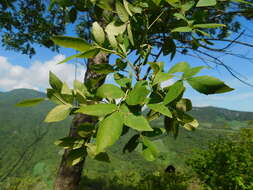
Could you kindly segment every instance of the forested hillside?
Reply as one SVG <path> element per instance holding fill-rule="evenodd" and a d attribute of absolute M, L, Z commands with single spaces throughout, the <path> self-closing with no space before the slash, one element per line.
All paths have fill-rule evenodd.
<path fill-rule="evenodd" d="M 13 183 L 17 183 L 22 178 L 29 176 L 28 181 L 32 182 L 38 180 L 47 187 L 51 187 L 53 178 L 56 171 L 62 150 L 57 147 L 53 144 L 56 139 L 65 136 L 68 132 L 68 127 L 70 124 L 70 120 L 55 124 L 44 124 L 43 120 L 46 114 L 53 106 L 50 102 L 46 102 L 34 107 L 24 108 L 19 108 L 14 105 L 19 101 L 24 99 L 44 96 L 44 94 L 33 90 L 23 89 L 0 93 L 0 137 L 1 141 L 0 146 L 0 184 Z M 129 135 L 123 136 L 118 144 L 110 148 L 109 154 L 111 159 L 111 163 L 105 163 L 88 159 L 85 171 L 89 178 L 94 178 L 104 176 L 109 177 L 115 175 L 130 175 L 131 171 L 138 171 L 143 174 L 148 170 L 162 170 L 169 164 L 176 166 L 177 170 L 183 170 L 184 162 L 185 158 L 191 156 L 190 152 L 195 148 L 205 148 L 207 142 L 216 138 L 228 135 L 247 125 L 247 120 L 253 120 L 253 113 L 247 112 L 230 111 L 230 110 L 212 107 L 206 107 L 202 108 L 194 108 L 191 114 L 200 120 L 201 125 L 195 132 L 190 132 L 183 129 L 179 131 L 179 136 L 176 140 L 171 136 L 166 136 L 161 140 L 157 140 L 156 143 L 161 151 L 158 159 L 153 162 L 144 161 L 138 152 L 123 154 L 117 154 L 122 151 L 123 145 L 129 138 Z M 163 121 L 162 118 L 152 122 L 152 126 L 162 126 Z"/>

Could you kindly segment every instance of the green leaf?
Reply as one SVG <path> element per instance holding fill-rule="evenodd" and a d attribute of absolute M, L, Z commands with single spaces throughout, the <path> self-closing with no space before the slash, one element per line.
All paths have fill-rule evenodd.
<path fill-rule="evenodd" d="M 69 166 L 73 166 L 81 162 L 84 158 L 85 156 L 86 158 L 87 153 L 84 148 L 80 148 L 78 149 L 70 150 L 69 154 L 67 158 L 67 163 Z"/>
<path fill-rule="evenodd" d="M 192 32 L 192 28 L 187 26 L 183 27 L 174 28 L 171 32 Z"/>
<path fill-rule="evenodd" d="M 60 93 L 60 92 L 57 91 L 53 89 L 47 89 L 47 96 L 50 100 L 51 101 L 57 104 L 67 104 L 67 102 L 65 101 Z"/>
<path fill-rule="evenodd" d="M 167 2 L 172 6 L 176 8 L 180 8 L 179 7 L 180 0 L 166 0 L 166 2 Z"/>
<path fill-rule="evenodd" d="M 51 87 L 55 90 L 59 92 L 61 92 L 62 87 L 63 83 L 62 82 L 55 74 L 50 71 L 49 74 L 49 83 Z"/>
<path fill-rule="evenodd" d="M 99 126 L 96 138 L 96 146 L 97 144 L 96 151 L 97 153 L 104 152 L 106 148 L 114 144 L 119 138 L 122 132 L 123 126 L 123 120 L 122 115 L 118 112 L 116 112 L 111 115 L 107 117 L 99 123 Z"/>
<path fill-rule="evenodd" d="M 94 57 L 99 53 L 100 49 L 96 48 L 91 48 L 93 49 L 90 49 L 79 54 L 76 54 L 79 56 L 76 58 L 93 58 Z"/>
<path fill-rule="evenodd" d="M 99 24 L 98 22 L 94 22 L 92 26 L 92 33 L 97 43 L 98 42 L 99 44 L 103 44 L 105 40 L 105 34 L 103 29 Z"/>
<path fill-rule="evenodd" d="M 186 72 L 189 68 L 190 70 L 190 65 L 186 62 L 180 62 L 171 67 L 171 69 L 167 72 L 170 74 L 172 74 L 178 72 Z"/>
<path fill-rule="evenodd" d="M 122 2 L 121 4 L 119 0 L 117 1 L 116 2 L 116 11 L 119 17 L 122 22 L 127 22 L 129 20 L 129 16 L 127 11 L 123 5 Z"/>
<path fill-rule="evenodd" d="M 36 105 L 42 102 L 43 101 L 45 101 L 45 98 L 33 98 L 35 99 L 30 99 L 22 101 L 17 103 L 16 106 L 21 107 L 27 107 Z"/>
<path fill-rule="evenodd" d="M 155 144 L 146 137 L 142 136 L 141 139 L 142 139 L 143 147 L 143 151 L 142 153 L 144 157 L 147 161 L 154 161 L 158 155 L 159 152 L 157 150 Z"/>
<path fill-rule="evenodd" d="M 110 84 L 104 84 L 98 88 L 96 94 L 98 97 L 105 98 L 116 99 L 120 98 L 124 96 L 124 92 L 118 87 L 114 85 Z"/>
<path fill-rule="evenodd" d="M 115 22 L 113 22 L 109 23 L 106 27 L 105 30 L 107 34 L 112 34 L 110 35 L 116 36 L 120 34 L 123 34 L 125 32 L 126 28 L 126 24 L 120 25 L 115 25 Z"/>
<path fill-rule="evenodd" d="M 102 63 L 103 64 L 95 64 L 90 66 L 90 69 L 96 72 L 96 73 L 103 74 L 107 74 L 111 73 L 115 71 L 111 65 Z"/>
<path fill-rule="evenodd" d="M 179 131 L 179 122 L 175 119 L 177 118 L 174 118 L 164 117 L 164 126 L 167 133 L 169 134 L 173 133 L 171 134 L 175 137 L 173 138 L 177 138 Z"/>
<path fill-rule="evenodd" d="M 62 64 L 67 62 L 73 59 L 78 58 L 91 58 L 95 57 L 99 52 L 101 50 L 97 48 L 93 48 L 88 50 L 87 51 L 76 54 L 69 57 L 68 57 L 57 64 Z"/>
<path fill-rule="evenodd" d="M 123 70 L 127 67 L 127 62 L 122 60 L 123 59 L 118 58 L 116 61 L 116 65 L 118 69 Z"/>
<path fill-rule="evenodd" d="M 64 137 L 66 138 L 62 138 L 54 142 L 55 145 L 65 148 L 65 149 L 72 148 L 75 143 L 75 142 L 77 139 L 73 137 Z"/>
<path fill-rule="evenodd" d="M 189 78 L 197 74 L 204 68 L 206 67 L 204 66 L 199 66 L 197 67 L 191 68 L 185 71 L 183 74 L 182 78 L 185 79 Z"/>
<path fill-rule="evenodd" d="M 152 84 L 153 85 L 161 83 L 170 79 L 173 78 L 173 75 L 169 74 L 170 73 L 158 72 L 155 76 L 154 80 Z"/>
<path fill-rule="evenodd" d="M 85 105 L 80 107 L 76 112 L 77 113 L 81 113 L 93 116 L 104 116 L 109 114 L 117 110 L 117 106 L 114 104 L 96 104 L 92 105 Z"/>
<path fill-rule="evenodd" d="M 171 117 L 172 117 L 172 113 L 170 111 L 163 103 L 158 103 L 160 104 L 149 104 L 147 105 L 150 109 L 160 113 L 166 116 Z"/>
<path fill-rule="evenodd" d="M 77 15 L 77 10 L 74 8 L 72 8 L 69 12 L 68 14 L 70 22 L 74 23 L 76 21 Z"/>
<path fill-rule="evenodd" d="M 129 86 L 131 86 L 131 79 L 128 78 L 123 75 L 122 75 L 119 73 L 115 73 L 114 75 L 114 79 L 116 83 L 120 85 L 121 87 L 126 88 Z"/>
<path fill-rule="evenodd" d="M 194 28 L 215 28 L 222 27 L 226 27 L 226 25 L 224 24 L 210 23 L 206 23 L 208 24 L 198 24 L 194 25 Z"/>
<path fill-rule="evenodd" d="M 131 44 L 134 46 L 134 40 L 132 30 L 130 23 L 128 23 L 127 26 L 128 38 Z"/>
<path fill-rule="evenodd" d="M 105 162 L 110 163 L 110 159 L 108 154 L 106 152 L 102 152 L 98 154 L 94 157 L 95 160 Z"/>
<path fill-rule="evenodd" d="M 219 79 L 209 76 L 199 76 L 201 77 L 196 77 L 188 79 L 187 81 L 192 87 L 193 88 L 199 92 L 207 95 L 210 94 L 215 94 L 229 92 L 235 89 L 231 88 L 224 83 L 224 82 L 219 80 Z"/>
<path fill-rule="evenodd" d="M 253 5 L 253 3 L 249 2 L 245 0 L 230 0 L 233 2 L 242 3 L 250 5 Z"/>
<path fill-rule="evenodd" d="M 97 6 L 108 11 L 112 11 L 112 6 L 111 5 L 112 1 L 110 0 L 98 0 L 100 1 L 96 1 L 96 6 Z"/>
<path fill-rule="evenodd" d="M 195 2 L 193 1 L 189 1 L 185 2 L 185 3 L 181 5 L 181 10 L 184 12 L 189 11 L 195 4 Z"/>
<path fill-rule="evenodd" d="M 116 49 L 118 47 L 118 43 L 114 35 L 110 33 L 107 33 L 107 35 L 109 42 L 111 46 L 111 47 Z"/>
<path fill-rule="evenodd" d="M 78 126 L 78 130 L 77 132 L 80 137 L 86 138 L 92 134 L 93 134 L 93 133 L 95 129 L 95 125 L 87 122 L 85 122 Z"/>
<path fill-rule="evenodd" d="M 132 112 L 126 113 L 125 112 L 123 113 L 124 117 L 124 124 L 133 129 L 140 131 L 153 131 L 153 130 L 149 124 L 149 123 L 144 116 L 138 115 L 140 116 L 137 116 L 131 113 Z"/>
<path fill-rule="evenodd" d="M 158 6 L 160 4 L 161 0 L 151 0 Z"/>
<path fill-rule="evenodd" d="M 123 153 L 129 152 L 129 153 L 135 150 L 137 147 L 139 143 L 139 139 L 140 135 L 139 134 L 135 134 L 137 135 L 132 136 L 128 142 L 126 144 L 123 149 Z"/>
<path fill-rule="evenodd" d="M 68 87 L 67 83 L 64 82 L 61 90 L 61 94 L 73 95 L 72 94 L 72 90 Z"/>
<path fill-rule="evenodd" d="M 177 82 L 170 86 L 168 91 L 165 97 L 163 102 L 165 103 L 163 104 L 167 104 L 171 102 L 180 96 L 185 89 L 185 88 L 182 81 L 177 81 Z"/>
<path fill-rule="evenodd" d="M 140 81 L 138 82 L 137 82 L 133 90 L 131 90 L 126 99 L 127 104 L 130 105 L 135 105 L 142 104 L 146 98 L 149 93 L 149 89 L 148 91 L 146 85 L 142 85 Z"/>
<path fill-rule="evenodd" d="M 84 85 L 85 84 L 77 80 L 74 80 L 73 85 L 75 90 L 79 92 L 83 97 L 90 96 L 90 92 L 89 94 L 87 87 Z"/>
<path fill-rule="evenodd" d="M 176 103 L 176 107 L 178 111 L 179 110 L 183 112 L 186 112 L 192 110 L 192 105 L 191 100 L 187 99 L 182 99 Z"/>
<path fill-rule="evenodd" d="M 157 74 L 158 72 L 163 70 L 164 69 L 160 67 L 160 65 L 156 62 L 148 62 L 148 63 L 153 71 L 154 71 L 154 74 Z"/>
<path fill-rule="evenodd" d="M 58 45 L 66 48 L 71 48 L 79 51 L 82 52 L 89 50 L 91 47 L 91 46 L 88 42 L 83 39 L 74 37 L 62 36 L 55 36 L 53 37 L 52 38 L 53 42 Z"/>
<path fill-rule="evenodd" d="M 56 122 L 61 121 L 67 118 L 69 115 L 71 111 L 72 106 L 68 104 L 66 105 L 59 105 L 52 109 L 48 114 L 45 119 L 45 122 Z"/>
<path fill-rule="evenodd" d="M 215 0 L 199 0 L 196 6 L 197 7 L 199 7 L 212 6 L 216 5 L 217 1 Z"/>
<path fill-rule="evenodd" d="M 142 132 L 142 136 L 143 135 L 147 137 L 156 137 L 161 135 L 165 133 L 165 129 L 163 128 L 159 128 L 155 127 L 157 128 L 153 128 L 153 131 L 148 131 Z"/>
<path fill-rule="evenodd" d="M 168 74 L 173 74 L 179 72 L 185 72 L 190 69 L 190 65 L 186 62 L 180 62 L 171 67 L 169 71 L 168 70 Z"/>
<path fill-rule="evenodd" d="M 208 33 L 202 30 L 196 29 L 195 30 L 195 31 L 200 33 L 204 36 L 210 37 L 212 36 Z"/>
<path fill-rule="evenodd" d="M 123 0 L 123 3 L 125 8 L 127 12 L 130 16 L 134 16 L 133 15 L 130 9 L 131 5 L 127 0 Z"/>
<path fill-rule="evenodd" d="M 196 119 L 189 115 L 183 112 L 178 112 L 178 117 L 177 119 L 181 122 L 183 123 L 183 127 L 187 129 L 188 130 L 192 131 L 196 129 L 199 125 L 198 121 Z"/>

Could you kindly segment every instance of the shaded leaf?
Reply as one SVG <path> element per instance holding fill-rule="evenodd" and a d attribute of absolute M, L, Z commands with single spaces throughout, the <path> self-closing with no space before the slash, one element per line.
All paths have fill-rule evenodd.
<path fill-rule="evenodd" d="M 207 95 L 209 94 L 213 94 L 229 92 L 235 89 L 233 89 L 228 86 L 222 81 L 219 80 L 219 79 L 209 76 L 198 76 L 200 77 L 196 77 L 188 79 L 187 81 L 192 87 L 193 88 L 199 92 Z"/>
<path fill-rule="evenodd" d="M 80 148 L 78 149 L 70 150 L 70 151 L 67 158 L 67 163 L 69 166 L 73 166 L 81 162 L 84 158 L 85 156 L 86 158 L 87 153 L 84 148 Z"/>
<path fill-rule="evenodd" d="M 134 151 L 138 145 L 139 143 L 139 136 L 141 135 L 137 134 L 133 136 L 132 136 L 128 142 L 126 144 L 123 149 L 123 153 L 130 152 Z"/>
<path fill-rule="evenodd" d="M 50 71 L 49 74 L 49 83 L 51 87 L 55 90 L 59 92 L 61 92 L 62 87 L 63 83 L 62 82 L 55 74 Z"/>
<path fill-rule="evenodd" d="M 154 161 L 158 155 L 159 152 L 158 151 L 156 148 L 155 144 L 146 137 L 142 136 L 141 141 L 142 139 L 143 147 L 143 151 L 142 153 L 144 157 L 147 161 Z"/>
<path fill-rule="evenodd" d="M 119 73 L 115 73 L 114 75 L 114 79 L 116 83 L 120 85 L 121 87 L 125 88 L 129 86 L 131 86 L 131 79 L 128 78 L 124 76 Z"/>

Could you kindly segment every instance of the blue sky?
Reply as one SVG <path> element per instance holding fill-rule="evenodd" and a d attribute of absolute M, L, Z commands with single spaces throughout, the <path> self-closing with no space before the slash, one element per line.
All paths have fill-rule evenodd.
<path fill-rule="evenodd" d="M 8 91 L 17 88 L 30 88 L 43 91 L 48 87 L 48 74 L 49 70 L 54 72 L 64 81 L 70 84 L 74 80 L 75 72 L 75 66 L 73 63 L 75 60 L 68 64 L 59 65 L 55 64 L 67 56 L 73 55 L 75 52 L 68 49 L 61 49 L 60 52 L 52 52 L 46 48 L 36 47 L 37 54 L 30 59 L 28 56 L 11 51 L 7 51 L 2 47 L 0 47 L 0 91 Z M 210 95 L 208 96 L 200 94 L 189 88 L 186 92 L 185 96 L 192 99 L 194 106 L 213 106 L 222 107 L 235 110 L 248 111 L 253 111 L 253 88 L 241 83 L 222 67 L 213 67 L 215 68 L 205 70 L 200 74 L 214 76 L 219 78 L 235 89 L 234 91 L 228 93 L 216 95 Z M 241 73 L 245 78 L 242 78 L 253 85 L 253 63 L 242 59 L 231 56 L 220 57 L 226 64 L 230 66 L 236 71 Z M 205 64 L 199 59 L 184 55 L 178 54 L 172 62 L 170 61 L 169 57 L 161 57 L 159 61 L 164 61 L 168 68 L 172 65 L 180 61 L 186 61 L 193 66 L 196 66 Z M 253 48 L 248 48 L 241 46 L 235 46 L 230 48 L 231 52 L 246 55 L 249 57 L 253 57 Z M 82 80 L 84 75 L 85 67 L 79 64 L 78 63 L 77 75 L 77 79 Z M 253 40 L 250 38 L 244 38 L 247 42 L 253 44 Z"/>

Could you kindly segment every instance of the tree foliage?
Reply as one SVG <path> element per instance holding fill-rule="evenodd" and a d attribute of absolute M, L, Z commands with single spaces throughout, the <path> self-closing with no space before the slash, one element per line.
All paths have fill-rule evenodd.
<path fill-rule="evenodd" d="M 253 163 L 252 159 L 253 155 L 253 143 L 252 139 L 253 135 L 253 130 L 252 128 L 253 127 L 241 130 L 240 134 L 238 134 L 231 139 L 221 139 L 215 142 L 210 144 L 207 150 L 198 151 L 195 155 L 188 163 L 196 173 L 200 180 L 201 180 L 208 186 L 215 189 L 228 190 L 233 190 L 237 189 L 242 190 L 249 190 L 253 188 L 253 177 L 252 173 Z"/>
<path fill-rule="evenodd" d="M 116 63 L 107 64 L 98 64 L 91 68 L 91 72 L 100 73 L 103 79 L 109 74 L 113 74 L 115 83 L 103 84 L 97 88 L 100 78 L 87 80 L 84 84 L 74 80 L 74 88 L 70 89 L 67 85 L 50 72 L 50 82 L 51 88 L 46 91 L 49 99 L 58 105 L 47 115 L 45 122 L 54 122 L 63 120 L 69 115 L 84 114 L 96 117 L 98 122 L 94 126 L 77 128 L 80 136 L 63 138 L 58 145 L 70 149 L 69 163 L 75 165 L 85 158 L 87 154 L 94 159 L 109 161 L 106 150 L 115 143 L 119 138 L 130 130 L 134 132 L 133 136 L 125 146 L 124 151 L 139 150 L 147 161 L 153 161 L 160 152 L 153 141 L 154 137 L 158 138 L 167 133 L 177 137 L 179 126 L 189 130 L 195 130 L 199 125 L 198 121 L 187 113 L 192 109 L 191 100 L 183 98 L 187 82 L 194 90 L 205 95 L 229 92 L 234 90 L 218 79 L 210 76 L 199 76 L 199 72 L 205 67 L 193 67 L 186 62 L 181 62 L 171 66 L 169 70 L 165 69 L 168 62 L 157 62 L 161 54 L 174 56 L 177 49 L 176 41 L 185 40 L 189 41 L 193 48 L 197 49 L 202 46 L 200 42 L 207 43 L 206 36 L 215 35 L 222 31 L 227 26 L 222 23 L 209 22 L 204 16 L 202 21 L 196 18 L 193 13 L 201 14 L 210 9 L 215 9 L 216 4 L 225 5 L 231 1 L 222 2 L 210 1 L 167 1 L 139 1 L 116 0 L 118 1 L 87 1 L 86 6 L 98 14 L 91 14 L 92 24 L 91 36 L 88 40 L 64 36 L 56 36 L 51 39 L 58 45 L 79 51 L 79 53 L 68 58 L 60 63 L 66 62 L 74 58 L 91 58 L 102 52 L 117 56 Z M 148 122 L 164 115 L 164 128 L 152 128 Z M 164 88 L 162 83 L 169 80 L 175 81 L 173 85 Z M 104 20 L 102 23 L 98 16 L 103 16 Z M 58 1 L 52 1 L 52 7 Z M 18 105 L 25 105 L 24 101 Z M 28 101 L 29 105 L 34 101 Z M 147 108 L 148 113 L 144 114 Z"/>

